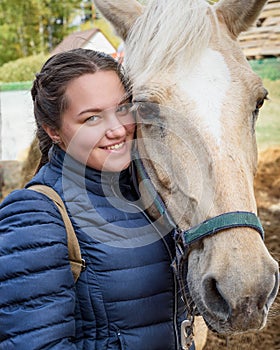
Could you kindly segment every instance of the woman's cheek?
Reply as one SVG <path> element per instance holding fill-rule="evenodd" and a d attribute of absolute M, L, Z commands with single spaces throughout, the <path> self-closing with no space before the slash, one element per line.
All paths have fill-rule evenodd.
<path fill-rule="evenodd" d="M 75 157 L 75 158 L 79 157 L 83 158 L 80 160 L 84 161 L 86 160 L 90 153 L 98 144 L 102 136 L 98 130 L 94 130 L 94 128 L 82 127 L 77 131 L 76 131 L 72 137 L 67 137 L 66 140 L 67 145 L 66 150 L 68 153 Z"/>
<path fill-rule="evenodd" d="M 135 130 L 136 127 L 134 122 L 130 124 L 128 124 L 126 125 L 126 129 L 129 134 L 134 134 Z"/>
<path fill-rule="evenodd" d="M 77 136 L 79 140 L 79 143 L 85 147 L 89 148 L 93 148 L 98 145 L 98 144 L 104 135 L 104 132 L 98 128 L 96 127 L 87 127 L 85 126 L 81 128 Z"/>

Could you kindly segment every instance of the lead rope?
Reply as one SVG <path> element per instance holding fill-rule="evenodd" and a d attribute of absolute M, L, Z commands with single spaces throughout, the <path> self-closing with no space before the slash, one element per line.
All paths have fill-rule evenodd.
<path fill-rule="evenodd" d="M 183 350 L 189 350 L 193 344 L 194 338 L 194 323 L 196 311 L 196 307 L 192 301 L 188 297 L 185 286 L 185 278 L 184 278 L 186 270 L 187 257 L 186 251 L 183 246 L 181 238 L 181 233 L 179 229 L 177 229 L 174 237 L 176 245 L 176 255 L 173 261 L 172 266 L 176 276 L 181 293 L 183 301 L 186 307 L 186 318 L 181 324 L 181 345 Z"/>

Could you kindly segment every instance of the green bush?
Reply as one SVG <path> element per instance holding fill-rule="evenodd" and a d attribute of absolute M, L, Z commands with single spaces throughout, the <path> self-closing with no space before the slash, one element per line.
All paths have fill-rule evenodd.
<path fill-rule="evenodd" d="M 255 73 L 256 73 L 263 79 L 268 79 L 273 81 L 278 80 L 280 79 L 280 59 L 278 58 L 265 58 L 267 59 L 249 61 L 250 64 Z"/>
<path fill-rule="evenodd" d="M 34 80 L 35 73 L 41 70 L 42 65 L 48 57 L 48 55 L 42 54 L 31 56 L 25 58 L 21 58 L 7 63 L 0 67 L 0 83 L 5 82 L 19 82 L 30 81 Z"/>
<path fill-rule="evenodd" d="M 25 90 L 30 90 L 32 86 L 32 81 L 27 81 L 23 82 L 16 82 L 0 83 L 0 92 L 3 91 L 8 91 Z"/>

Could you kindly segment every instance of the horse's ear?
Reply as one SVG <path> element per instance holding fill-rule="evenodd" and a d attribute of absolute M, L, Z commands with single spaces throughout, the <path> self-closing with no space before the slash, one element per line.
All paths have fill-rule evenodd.
<path fill-rule="evenodd" d="M 111 22 L 122 39 L 125 40 L 130 29 L 133 25 L 136 20 L 141 14 L 143 10 L 143 6 L 139 2 L 135 0 L 94 0 L 96 5 L 105 18 Z"/>
<path fill-rule="evenodd" d="M 230 31 L 233 35 L 237 37 L 241 32 L 245 31 L 255 22 L 259 15 L 267 0 L 221 0 L 216 4 L 217 13 L 222 15 Z"/>

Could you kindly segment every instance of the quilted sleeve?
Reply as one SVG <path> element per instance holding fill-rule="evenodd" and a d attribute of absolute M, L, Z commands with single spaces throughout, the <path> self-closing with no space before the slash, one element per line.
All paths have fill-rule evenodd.
<path fill-rule="evenodd" d="M 29 190 L 20 190 L 14 192 L 7 197 L 0 207 L 0 350 L 35 350 L 44 349 L 61 350 L 65 349 L 72 350 L 76 349 L 75 344 L 70 340 L 75 338 L 75 322 L 74 317 L 75 299 L 74 282 L 69 263 L 65 228 L 59 212 L 51 200 L 39 193 Z"/>

